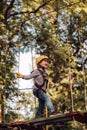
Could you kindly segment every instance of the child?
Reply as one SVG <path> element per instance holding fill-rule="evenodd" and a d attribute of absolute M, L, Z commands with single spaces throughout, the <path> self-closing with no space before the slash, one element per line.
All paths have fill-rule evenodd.
<path fill-rule="evenodd" d="M 52 103 L 51 100 L 46 93 L 47 87 L 49 82 L 49 85 L 52 87 L 56 86 L 55 85 L 52 81 L 51 84 L 48 80 L 48 75 L 45 69 L 47 69 L 49 65 L 49 58 L 46 56 L 42 55 L 40 56 L 36 59 L 36 61 L 37 69 L 32 71 L 31 74 L 27 75 L 23 75 L 19 73 L 17 73 L 17 78 L 20 78 L 28 80 L 28 79 L 32 79 L 33 77 L 34 81 L 34 85 L 33 90 L 34 97 L 35 95 L 38 99 L 39 107 L 36 114 L 35 118 L 38 118 L 43 116 L 43 114 L 45 106 L 46 105 L 48 109 L 50 114 L 53 115 L 57 114 L 56 113 Z"/>

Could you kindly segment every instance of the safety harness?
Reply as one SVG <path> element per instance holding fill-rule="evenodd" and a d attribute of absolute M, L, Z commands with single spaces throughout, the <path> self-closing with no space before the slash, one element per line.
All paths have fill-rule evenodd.
<path fill-rule="evenodd" d="M 48 79 L 45 78 L 49 75 L 44 75 L 44 72 L 40 69 L 38 67 L 38 70 L 42 76 L 43 78 L 43 84 L 42 85 L 38 85 L 36 82 L 35 85 L 38 89 L 39 90 L 43 90 L 44 92 L 46 91 L 42 89 L 44 88 L 43 87 L 45 84 L 47 89 Z"/>

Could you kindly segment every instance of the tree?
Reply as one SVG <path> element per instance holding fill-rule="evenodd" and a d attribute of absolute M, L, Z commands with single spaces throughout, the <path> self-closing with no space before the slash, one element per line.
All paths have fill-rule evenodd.
<path fill-rule="evenodd" d="M 86 73 L 86 68 L 83 67 L 87 65 L 86 59 L 85 61 L 83 66 L 82 62 L 84 58 L 85 60 L 86 58 L 87 52 L 86 50 L 87 46 L 87 40 L 86 36 L 87 32 L 86 24 L 87 18 L 87 8 L 86 10 L 87 2 L 85 1 L 81 1 L 75 0 L 77 1 L 69 0 L 68 1 L 62 0 L 55 0 L 33 1 L 29 0 L 17 1 L 12 0 L 10 1 L 4 1 L 0 2 L 1 7 L 0 10 L 0 28 L 1 26 L 0 32 L 1 34 L 0 39 L 1 43 L 0 45 L 2 50 L 1 53 L 3 54 L 2 59 L 4 59 L 5 58 L 8 64 L 7 66 L 7 71 L 12 83 L 11 82 L 7 85 L 9 89 L 10 83 L 12 84 L 14 80 L 9 73 L 10 69 L 8 69 L 9 66 L 13 67 L 16 62 L 15 61 L 15 56 L 20 48 L 21 53 L 22 52 L 28 52 L 31 44 L 36 52 L 40 54 L 45 54 L 50 57 L 51 61 L 49 69 L 49 75 L 51 75 L 53 81 L 59 83 L 59 84 L 58 88 L 54 89 L 54 90 L 56 97 L 52 95 L 54 102 L 54 104 L 56 104 L 56 100 L 58 102 L 58 106 L 56 105 L 58 110 L 62 112 L 70 111 L 72 110 L 71 105 L 71 100 L 70 89 L 73 91 L 74 107 L 75 110 L 84 110 L 85 106 L 84 105 L 84 91 L 82 91 L 84 88 L 84 83 L 85 85 L 85 98 L 86 96 L 86 87 L 87 85 L 86 80 L 87 78 Z M 6 45 L 9 50 L 10 57 L 5 55 L 5 57 L 3 52 L 6 49 Z M 74 127 L 73 123 L 69 125 L 70 129 L 78 129 L 78 124 Z M 4 40 L 4 43 L 8 40 L 8 44 L 1 44 Z M 4 68 L 1 72 L 1 76 L 4 77 L 3 76 Z M 10 63 L 12 64 L 12 66 L 8 63 L 8 59 L 10 59 Z M 84 75 L 85 79 L 83 83 L 83 73 L 84 71 Z M 49 91 L 51 97 L 52 91 L 53 90 Z M 3 81 L 1 77 L 1 79 L 2 80 L 4 85 L 4 79 Z M 11 63 L 12 60 L 13 58 L 13 62 Z M 78 62 L 81 61 L 81 64 Z M 5 65 L 2 67 L 5 68 Z M 78 85 L 77 87 L 74 85 Z M 5 80 L 8 81 L 8 79 Z M 82 53 L 83 55 L 80 54 Z M 3 63 L 2 61 L 1 64 Z M 80 101 L 81 98 L 81 103 Z M 83 130 L 82 126 L 81 127 Z"/>

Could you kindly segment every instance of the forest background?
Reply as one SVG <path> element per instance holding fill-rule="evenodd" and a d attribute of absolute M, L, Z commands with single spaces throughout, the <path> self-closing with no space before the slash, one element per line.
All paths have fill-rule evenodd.
<path fill-rule="evenodd" d="M 17 58 L 20 59 L 20 53 L 26 53 L 31 52 L 32 59 L 35 59 L 36 54 L 43 54 L 48 56 L 51 60 L 48 72 L 51 78 L 55 83 L 59 83 L 57 87 L 48 91 L 49 96 L 52 98 L 55 107 L 57 111 L 62 113 L 78 111 L 83 111 L 87 110 L 87 0 L 28 0 L 0 0 L 0 107 L 2 119 L 3 122 L 13 122 L 17 120 L 29 120 L 29 118 L 32 118 L 35 113 L 35 109 L 37 105 L 36 101 L 32 98 L 32 93 L 29 91 L 25 92 L 18 89 L 18 82 L 15 75 L 16 71 L 15 68 L 19 67 Z M 66 123 L 62 130 L 86 130 L 87 126 L 76 122 L 70 122 Z M 30 116 L 23 116 L 19 111 L 22 107 L 26 111 L 26 115 L 32 115 Z M 54 130 L 53 126 L 49 126 L 49 130 L 50 129 Z M 12 104 L 16 102 L 14 109 Z M 32 56 L 34 51 L 35 55 Z M 25 108 L 29 108 L 29 112 L 27 109 Z M 60 128 L 57 126 L 58 129 L 62 129 Z"/>

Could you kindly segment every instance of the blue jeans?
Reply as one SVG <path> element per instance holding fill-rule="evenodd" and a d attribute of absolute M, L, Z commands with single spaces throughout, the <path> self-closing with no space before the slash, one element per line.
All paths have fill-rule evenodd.
<path fill-rule="evenodd" d="M 41 117 L 43 114 L 45 106 L 46 105 L 50 113 L 54 111 L 54 108 L 50 98 L 48 96 L 43 90 L 33 90 L 33 94 L 38 98 L 39 105 L 36 115 L 35 119 L 36 118 Z"/>

